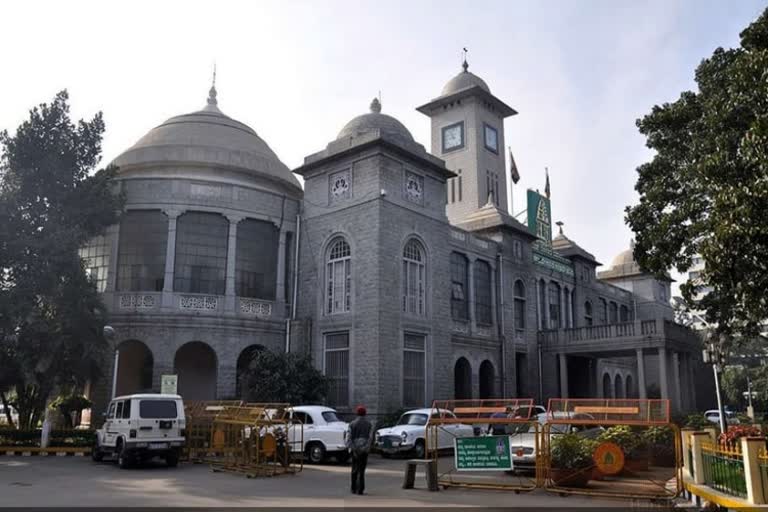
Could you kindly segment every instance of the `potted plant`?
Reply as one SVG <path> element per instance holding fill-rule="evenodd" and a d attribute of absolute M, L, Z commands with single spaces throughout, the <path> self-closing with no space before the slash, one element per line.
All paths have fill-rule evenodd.
<path fill-rule="evenodd" d="M 615 444 L 620 447 L 625 457 L 625 469 L 631 471 L 642 471 L 648 469 L 648 445 L 646 441 L 643 437 L 626 425 L 617 425 L 607 429 L 598 436 L 598 441 L 603 442 L 610 442 Z"/>
<path fill-rule="evenodd" d="M 594 466 L 593 455 L 595 444 L 594 440 L 586 439 L 573 433 L 553 436 L 551 443 L 551 468 L 550 477 L 556 486 L 571 487 L 586 487 L 592 475 L 592 467 Z"/>
<path fill-rule="evenodd" d="M 649 447 L 650 453 L 650 463 L 655 466 L 666 467 L 675 467 L 675 442 L 673 430 L 668 426 L 654 426 L 647 429 L 643 432 L 643 437 Z"/>

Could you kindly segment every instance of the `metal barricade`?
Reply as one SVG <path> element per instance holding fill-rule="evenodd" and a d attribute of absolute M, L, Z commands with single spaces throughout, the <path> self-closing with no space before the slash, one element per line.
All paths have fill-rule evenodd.
<path fill-rule="evenodd" d="M 681 437 L 678 427 L 670 421 L 669 400 L 623 399 L 550 399 L 546 422 L 542 430 L 543 485 L 548 490 L 562 494 L 573 494 L 666 501 L 676 498 L 683 490 Z"/>
<path fill-rule="evenodd" d="M 222 456 L 223 445 L 221 441 L 221 434 L 217 435 L 213 428 L 214 417 L 222 411 L 225 406 L 241 406 L 245 403 L 241 401 L 230 400 L 230 401 L 184 401 L 186 423 L 185 432 L 185 445 L 182 456 L 182 460 L 198 463 L 203 463 L 206 459 Z"/>
<path fill-rule="evenodd" d="M 533 399 L 484 399 L 480 400 L 451 400 L 434 402 L 426 430 L 426 457 L 432 460 L 438 483 L 443 488 L 454 486 L 489 489 L 510 490 L 517 492 L 532 490 L 539 486 L 542 468 L 540 454 L 540 423 L 531 417 L 533 409 Z M 441 453 L 453 450 L 453 457 L 441 457 Z"/>

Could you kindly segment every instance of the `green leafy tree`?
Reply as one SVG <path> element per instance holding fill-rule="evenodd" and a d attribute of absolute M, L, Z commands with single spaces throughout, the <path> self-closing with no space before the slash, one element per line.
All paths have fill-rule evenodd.
<path fill-rule="evenodd" d="M 0 366 L 3 370 L 0 387 L 4 401 L 8 390 L 14 389 L 12 404 L 19 412 L 19 428 L 34 428 L 40 420 L 46 402 L 56 389 L 74 389 L 97 377 L 105 346 L 102 336 L 105 312 L 94 285 L 87 275 L 77 251 L 94 237 L 103 234 L 106 228 L 117 221 L 123 202 L 122 196 L 113 192 L 110 182 L 116 169 L 94 171 L 99 161 L 104 124 L 100 112 L 89 121 L 80 120 L 76 125 L 70 119 L 67 92 L 62 90 L 51 103 L 32 109 L 28 119 L 21 124 L 14 135 L 4 132 L 0 134 L 0 230 Z"/>
<path fill-rule="evenodd" d="M 726 367 L 721 378 L 721 385 L 725 401 L 736 410 L 745 410 L 748 404 L 748 400 L 743 395 L 748 389 L 748 377 L 751 382 L 752 390 L 757 393 L 753 401 L 753 405 L 756 411 L 765 411 L 768 406 L 768 366 L 755 366 L 757 367 L 730 366 Z"/>
<path fill-rule="evenodd" d="M 698 92 L 684 91 L 677 101 L 653 107 L 652 112 L 636 122 L 640 131 L 647 139 L 647 146 L 656 152 L 652 160 L 639 166 L 636 188 L 640 195 L 639 204 L 627 208 L 627 222 L 636 235 L 635 257 L 643 267 L 661 276 L 672 266 L 683 272 L 689 269 L 694 255 L 699 254 L 706 262 L 701 281 L 713 290 L 699 303 L 695 302 L 696 283 L 683 284 L 681 290 L 688 307 L 705 311 L 707 321 L 728 338 L 748 339 L 758 332 L 760 323 L 768 317 L 768 184 L 768 10 L 741 33 L 741 47 L 727 50 L 719 48 L 699 65 L 695 74 Z"/>
<path fill-rule="evenodd" d="M 326 377 L 317 369 L 313 366 L 310 357 L 293 353 L 274 352 L 267 350 L 261 350 L 255 352 L 248 368 L 241 376 L 246 401 L 255 402 L 281 402 L 296 405 L 305 404 L 322 403 L 326 395 L 328 386 Z"/>

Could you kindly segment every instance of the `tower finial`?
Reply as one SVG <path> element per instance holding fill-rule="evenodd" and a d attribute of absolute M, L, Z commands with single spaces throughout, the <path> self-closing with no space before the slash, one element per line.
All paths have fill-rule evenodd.
<path fill-rule="evenodd" d="M 557 221 L 555 224 L 559 227 L 559 234 L 564 236 L 563 229 L 564 222 L 560 221 Z"/>
<path fill-rule="evenodd" d="M 464 71 L 464 72 L 468 72 L 468 68 L 467 55 L 468 51 L 466 47 L 464 47 L 463 50 L 463 60 L 462 67 Z"/>
<path fill-rule="evenodd" d="M 550 187 L 550 182 L 549 178 L 548 167 L 545 167 L 546 180 L 545 185 L 545 194 L 548 200 L 549 199 L 550 199 L 551 194 Z"/>
<path fill-rule="evenodd" d="M 374 98 L 371 103 L 370 106 L 370 111 L 373 113 L 380 113 L 381 111 L 381 104 L 378 98 Z"/>
<path fill-rule="evenodd" d="M 217 105 L 217 92 L 215 87 L 216 79 L 216 64 L 214 63 L 212 79 L 212 85 L 209 91 L 209 96 L 207 100 L 207 105 Z"/>

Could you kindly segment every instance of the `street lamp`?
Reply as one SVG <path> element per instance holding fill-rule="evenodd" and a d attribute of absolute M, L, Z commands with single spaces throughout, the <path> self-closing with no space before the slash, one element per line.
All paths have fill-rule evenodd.
<path fill-rule="evenodd" d="M 747 386 L 748 390 L 742 394 L 748 401 L 747 415 L 754 421 L 755 417 L 754 416 L 754 410 L 752 401 L 757 398 L 758 394 L 757 391 L 752 391 L 752 384 L 751 380 L 747 374 Z"/>
<path fill-rule="evenodd" d="M 119 358 L 119 351 L 115 345 L 115 352 L 114 365 L 111 398 L 114 398 L 116 394 L 117 381 L 117 377 Z M 103 328 L 103 336 L 110 344 L 114 344 L 116 337 L 115 331 L 113 327 L 109 325 L 105 325 Z"/>
<path fill-rule="evenodd" d="M 719 343 L 711 337 L 703 351 L 703 361 L 712 365 L 714 376 L 718 406 L 721 432 L 727 432 L 727 424 L 721 395 L 719 373 L 725 365 L 727 355 L 722 349 L 724 338 L 720 338 Z"/>

